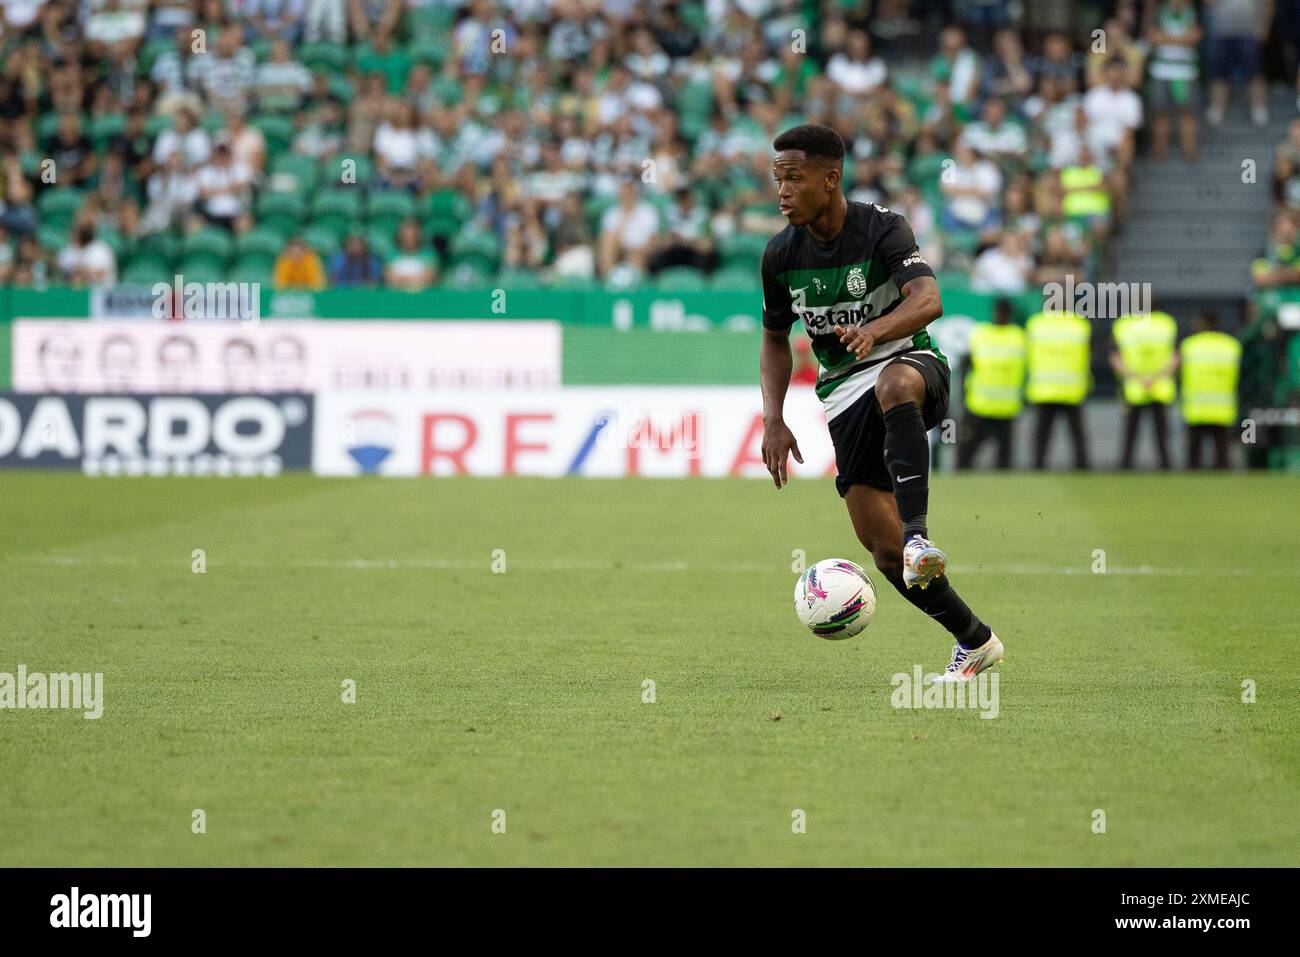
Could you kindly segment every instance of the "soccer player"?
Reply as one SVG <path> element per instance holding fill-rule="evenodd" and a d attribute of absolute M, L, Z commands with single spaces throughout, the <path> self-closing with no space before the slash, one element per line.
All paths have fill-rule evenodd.
<path fill-rule="evenodd" d="M 878 205 L 847 201 L 841 186 L 845 145 L 833 128 L 807 124 L 785 131 L 774 140 L 773 173 L 787 227 L 769 242 L 762 260 L 764 304 L 760 371 L 764 408 L 763 459 L 778 489 L 787 483 L 787 457 L 803 462 L 795 437 L 783 420 L 783 406 L 793 367 L 788 332 L 801 320 L 823 369 L 815 390 L 823 402 L 838 465 L 837 490 L 846 503 L 856 535 L 882 573 L 906 599 L 951 632 L 956 641 L 951 662 L 937 681 L 967 681 L 1002 658 L 1003 644 L 954 591 L 945 574 L 946 556 L 928 537 L 929 430 L 938 424 L 947 411 L 950 375 L 947 361 L 925 330 L 943 312 L 935 275 L 918 250 L 913 232 L 902 216 Z"/>

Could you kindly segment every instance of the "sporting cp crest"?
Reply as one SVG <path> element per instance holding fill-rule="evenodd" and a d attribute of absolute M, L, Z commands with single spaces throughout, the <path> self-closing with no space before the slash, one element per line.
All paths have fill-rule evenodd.
<path fill-rule="evenodd" d="M 865 294 L 866 290 L 866 281 L 861 267 L 854 266 L 849 272 L 846 279 L 846 288 L 853 297 L 861 299 Z"/>

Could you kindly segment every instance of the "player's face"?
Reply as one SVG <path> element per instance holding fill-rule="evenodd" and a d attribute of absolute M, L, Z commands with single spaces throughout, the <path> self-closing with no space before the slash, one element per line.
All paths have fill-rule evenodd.
<path fill-rule="evenodd" d="M 798 226 L 805 225 L 818 217 L 828 206 L 832 190 L 829 173 L 825 165 L 807 157 L 802 150 L 789 150 L 776 153 L 773 162 L 773 177 L 778 188 L 779 210 L 791 225 Z"/>

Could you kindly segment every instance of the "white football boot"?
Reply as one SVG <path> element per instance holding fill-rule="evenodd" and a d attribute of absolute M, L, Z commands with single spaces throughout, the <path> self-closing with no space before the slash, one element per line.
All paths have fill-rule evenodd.
<path fill-rule="evenodd" d="M 946 554 L 932 542 L 917 535 L 906 542 L 903 552 L 903 580 L 907 588 L 918 586 L 924 589 L 935 579 L 943 575 L 946 567 Z"/>
<path fill-rule="evenodd" d="M 933 683 L 966 682 L 993 665 L 1003 660 L 1004 648 L 997 636 L 991 632 L 990 637 L 984 644 L 974 649 L 965 649 L 959 644 L 954 647 L 953 658 L 944 673 L 933 678 Z"/>

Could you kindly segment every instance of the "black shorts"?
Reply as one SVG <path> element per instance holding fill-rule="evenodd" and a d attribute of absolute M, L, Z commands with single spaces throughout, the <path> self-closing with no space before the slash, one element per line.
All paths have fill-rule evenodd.
<path fill-rule="evenodd" d="M 829 423 L 829 429 L 836 456 L 837 469 L 836 488 L 841 497 L 845 497 L 851 485 L 862 484 L 892 492 L 893 483 L 884 461 L 885 426 L 882 412 L 873 387 Z M 913 366 L 923 375 L 926 385 L 926 396 L 922 412 L 924 424 L 927 431 L 937 426 L 947 413 L 951 374 L 948 365 L 933 355 L 909 352 L 890 360 L 885 366 L 901 361 Z"/>

